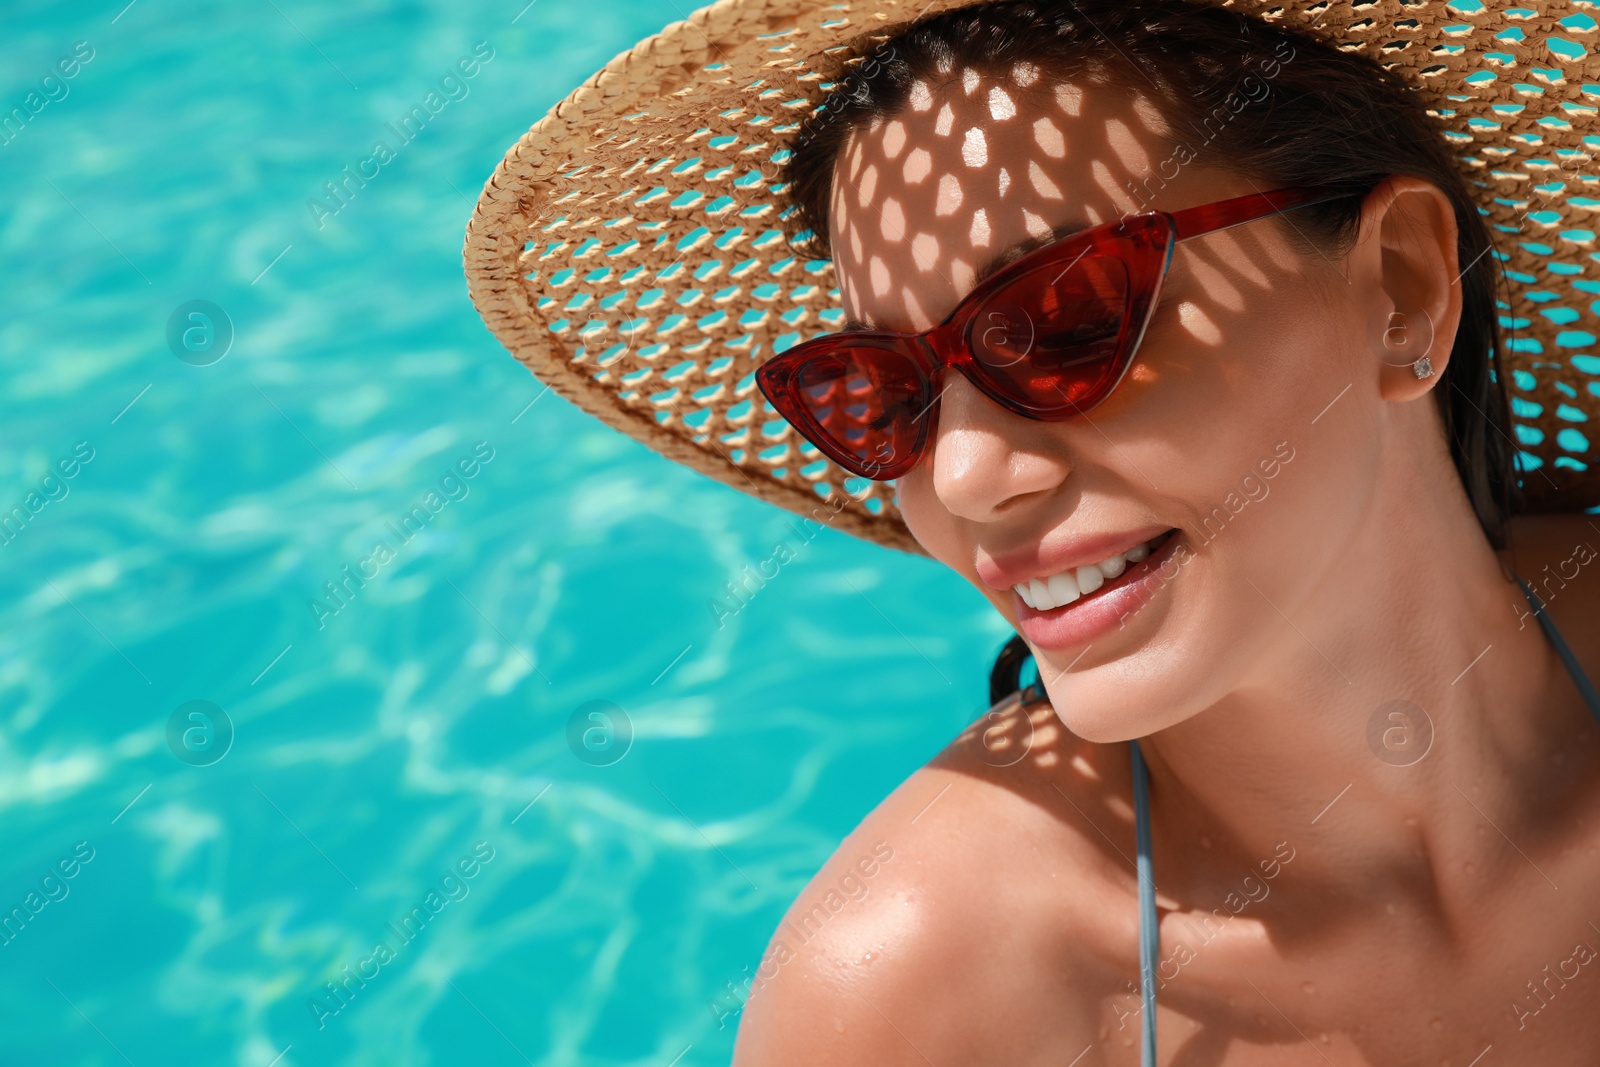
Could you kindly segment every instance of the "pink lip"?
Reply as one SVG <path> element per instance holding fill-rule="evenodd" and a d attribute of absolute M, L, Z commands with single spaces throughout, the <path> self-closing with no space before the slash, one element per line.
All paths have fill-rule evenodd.
<path fill-rule="evenodd" d="M 1067 605 L 1044 611 L 1032 609 L 1016 595 L 1018 626 L 1024 636 L 1037 650 L 1057 651 L 1086 644 L 1124 624 L 1128 618 L 1139 611 L 1173 579 L 1184 560 L 1172 567 L 1166 567 L 1185 543 L 1182 533 L 1174 531 L 1147 559 L 1129 567 L 1118 578 L 1107 581 L 1102 588 Z"/>
<path fill-rule="evenodd" d="M 1116 532 L 1043 542 L 1013 553 L 997 556 L 980 555 L 975 562 L 976 573 L 985 584 L 998 591 L 1007 591 L 1017 584 L 1037 578 L 1042 579 L 1078 567 L 1098 562 L 1151 540 L 1172 528 L 1167 526 L 1153 525 L 1131 531 Z"/>

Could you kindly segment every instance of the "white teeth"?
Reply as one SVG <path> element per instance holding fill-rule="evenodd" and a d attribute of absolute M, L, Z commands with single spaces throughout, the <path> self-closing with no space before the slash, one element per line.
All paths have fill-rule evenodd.
<path fill-rule="evenodd" d="M 1037 611 L 1046 611 L 1072 603 L 1081 597 L 1097 591 L 1107 581 L 1121 576 L 1128 566 L 1139 563 L 1150 556 L 1150 544 L 1144 543 L 1095 563 L 1082 566 L 1042 579 L 1035 579 L 1013 586 L 1015 591 L 1025 604 Z"/>
<path fill-rule="evenodd" d="M 1103 585 L 1105 580 L 1104 575 L 1094 563 L 1076 568 L 1075 577 L 1082 592 L 1086 594 L 1096 591 Z"/>
<path fill-rule="evenodd" d="M 1065 573 L 1053 576 L 1048 579 L 1047 586 L 1056 607 L 1075 602 L 1085 590 L 1081 590 L 1073 576 Z"/>

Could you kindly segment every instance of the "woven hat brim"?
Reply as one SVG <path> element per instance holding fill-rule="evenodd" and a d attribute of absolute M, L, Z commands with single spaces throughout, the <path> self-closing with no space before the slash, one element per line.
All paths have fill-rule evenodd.
<path fill-rule="evenodd" d="M 536 377 L 583 410 L 678 462 L 825 525 L 904 551 L 921 552 L 894 506 L 892 485 L 850 478 L 772 413 L 752 381 L 754 369 L 774 352 L 843 324 L 833 266 L 785 240 L 780 183 L 785 144 L 849 65 L 904 24 L 973 0 L 897 0 L 827 5 L 803 0 L 722 0 L 616 57 L 540 120 L 511 148 L 486 185 L 468 227 L 464 257 L 471 298 L 491 330 Z M 1600 422 L 1600 259 L 1590 227 L 1600 180 L 1584 174 L 1600 138 L 1589 134 L 1600 98 L 1600 63 L 1592 51 L 1597 24 L 1586 13 L 1549 3 L 1490 12 L 1480 0 L 1340 4 L 1212 1 L 1322 37 L 1399 72 L 1426 97 L 1481 199 L 1499 246 L 1512 303 L 1502 316 L 1515 438 L 1529 510 L 1570 510 L 1600 503 L 1600 456 L 1592 439 Z"/>

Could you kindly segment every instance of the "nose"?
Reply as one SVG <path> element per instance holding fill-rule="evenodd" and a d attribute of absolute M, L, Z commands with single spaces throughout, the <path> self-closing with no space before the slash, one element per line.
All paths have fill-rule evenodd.
<path fill-rule="evenodd" d="M 1065 481 L 1072 468 L 1061 442 L 1051 438 L 1050 424 L 1024 418 L 998 405 L 959 373 L 948 373 L 940 399 L 932 451 L 932 484 L 936 496 L 951 514 L 975 522 L 992 521 L 1029 500 L 1045 498 Z"/>

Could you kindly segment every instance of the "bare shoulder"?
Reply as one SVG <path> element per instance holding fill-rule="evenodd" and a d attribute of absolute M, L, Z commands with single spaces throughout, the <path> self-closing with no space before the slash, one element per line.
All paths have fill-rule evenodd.
<path fill-rule="evenodd" d="M 1077 782 L 1066 769 L 1080 741 L 1065 732 L 1047 705 L 1024 711 L 1013 701 L 990 711 L 885 799 L 844 842 L 792 905 L 763 958 L 740 1022 L 735 1067 L 804 1063 L 855 1065 L 1045 1061 L 1070 1048 L 1066 1063 L 1097 1037 L 1103 995 L 1119 982 L 1107 959 L 1130 951 L 1137 938 L 1135 909 L 1108 903 L 1117 857 L 1101 833 L 1120 837 L 1117 813 L 1096 809 L 1102 784 L 1093 770 Z M 1132 828 L 1116 845 L 1132 851 Z"/>
<path fill-rule="evenodd" d="M 1501 556 L 1533 589 L 1591 677 L 1600 675 L 1600 516 L 1578 513 L 1519 516 L 1510 523 L 1511 544 Z"/>

